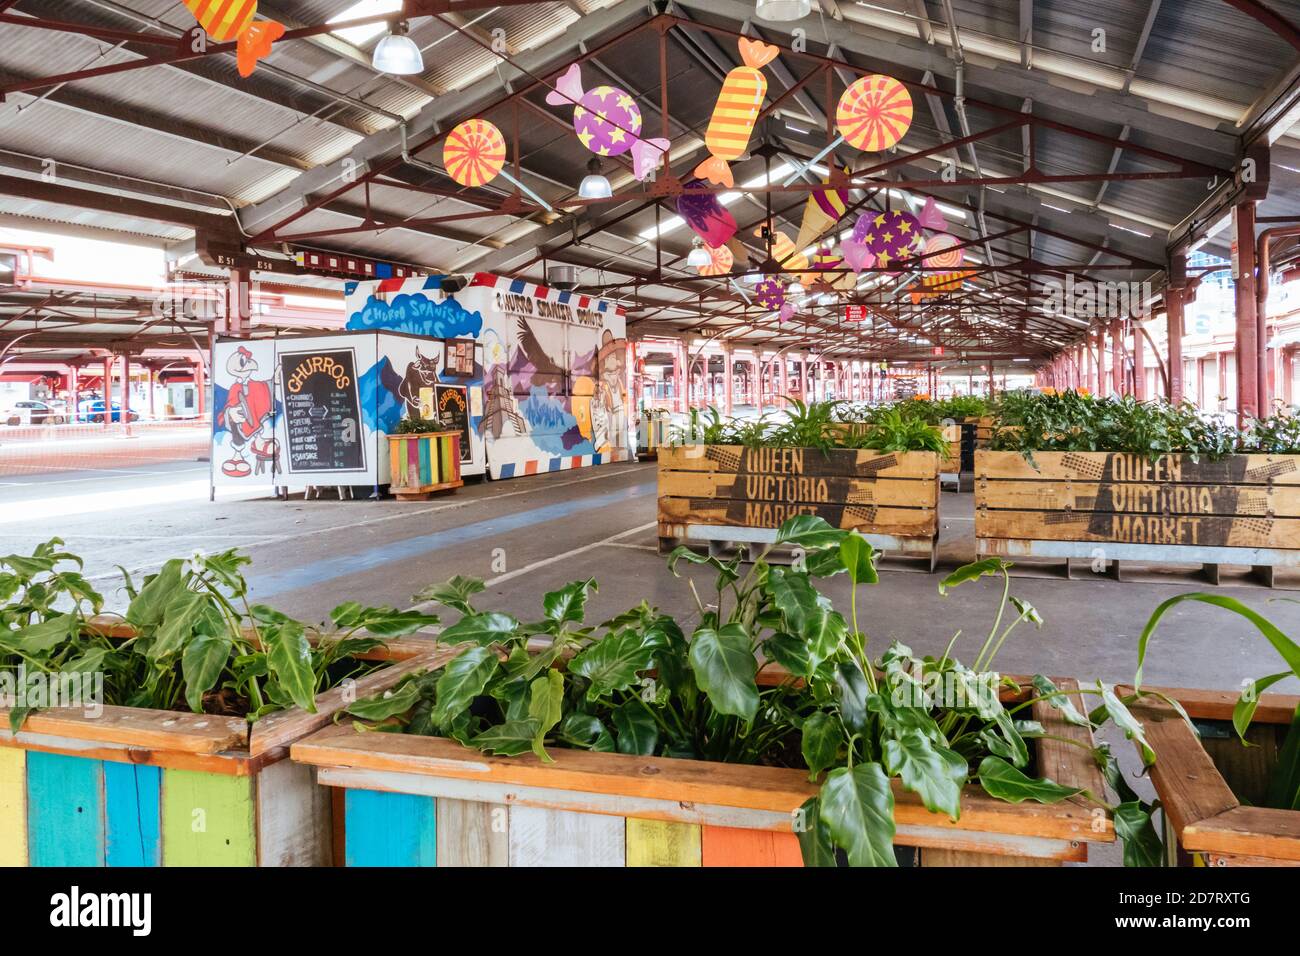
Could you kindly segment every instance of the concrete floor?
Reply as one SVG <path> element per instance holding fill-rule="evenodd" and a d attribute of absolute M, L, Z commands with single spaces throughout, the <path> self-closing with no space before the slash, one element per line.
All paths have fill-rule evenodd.
<path fill-rule="evenodd" d="M 86 559 L 86 573 L 121 607 L 119 563 L 138 576 L 173 556 L 238 547 L 254 559 L 248 574 L 254 598 L 308 621 L 322 622 L 332 606 L 349 599 L 408 607 L 422 588 L 457 574 L 481 577 L 489 583 L 477 605 L 511 612 L 525 621 L 540 616 L 540 595 L 577 578 L 596 577 L 600 589 L 590 602 L 589 620 L 600 621 L 645 599 L 676 615 L 689 630 L 693 606 L 685 581 L 671 577 L 657 552 L 654 464 L 622 464 L 493 482 L 471 482 L 452 496 L 415 504 L 384 500 L 207 500 L 207 463 L 180 461 L 132 468 L 0 478 L 0 552 L 26 551 L 55 534 Z M 1153 607 L 1170 596 L 1207 585 L 1169 578 L 1166 583 L 1118 582 L 1077 571 L 1085 581 L 1014 576 L 1011 593 L 1036 605 L 1046 622 L 1041 630 L 1018 628 L 997 661 L 1003 673 L 1044 673 L 1087 680 L 1129 681 L 1136 665 L 1136 641 Z M 896 638 L 922 653 L 941 654 L 956 630 L 963 631 L 954 653 L 969 661 L 977 651 L 995 614 L 1000 585 L 988 579 L 961 586 L 944 599 L 937 592 L 938 575 L 899 570 L 882 572 L 880 583 L 859 593 L 859 620 L 877 652 Z M 1283 669 L 1271 647 L 1245 621 L 1217 608 L 1186 604 L 1166 616 L 1145 673 L 1148 684 L 1221 689 Z M 945 492 L 941 506 L 942 566 L 953 567 L 974 557 L 972 496 Z M 1279 600 L 1290 592 L 1248 587 L 1221 588 L 1269 617 L 1289 634 L 1300 634 L 1300 604 Z M 1130 745 L 1105 732 L 1141 792 L 1150 793 Z M 828 583 L 828 592 L 841 610 L 848 610 L 848 584 L 842 575 Z M 1117 847 L 1093 852 L 1095 863 L 1118 863 Z M 703 595 L 713 576 L 693 570 Z M 1295 693 L 1300 688 L 1288 681 L 1275 689 Z"/>
<path fill-rule="evenodd" d="M 118 563 L 137 573 L 155 568 L 167 557 L 237 547 L 254 559 L 249 574 L 254 598 L 316 623 L 344 599 L 409 606 L 419 589 L 457 574 L 481 577 L 490 583 L 480 605 L 509 611 L 524 619 L 540 615 L 540 595 L 569 581 L 590 576 L 600 582 L 590 615 L 598 620 L 646 599 L 690 621 L 692 603 L 684 582 L 669 576 L 656 549 L 654 464 L 622 464 L 493 482 L 472 482 L 452 496 L 415 504 L 384 500 L 206 500 L 207 463 L 189 461 L 97 472 L 0 479 L 0 548 L 22 552 L 56 533 L 87 560 L 87 572 L 120 601 Z M 1208 586 L 1171 577 L 1171 583 L 1119 582 L 1091 575 L 1077 564 L 1075 581 L 1016 576 L 1011 592 L 1037 606 L 1046 622 L 1041 631 L 1017 630 L 999 658 L 1000 669 L 1122 681 L 1133 676 L 1137 637 L 1154 606 L 1174 594 Z M 965 585 L 943 598 L 936 593 L 938 577 L 913 571 L 887 571 L 859 596 L 859 617 L 877 649 L 896 638 L 924 653 L 939 653 L 959 628 L 958 655 L 973 656 L 996 610 L 997 587 L 991 580 Z M 1246 622 L 1216 608 L 1188 604 L 1173 611 L 1160 629 L 1146 676 L 1150 683 L 1225 689 L 1279 669 L 1276 654 Z M 945 492 L 941 506 L 943 565 L 951 567 L 974 556 L 972 496 Z M 1289 633 L 1300 633 L 1300 605 L 1279 599 L 1289 591 L 1237 586 L 1222 589 L 1265 614 Z M 829 582 L 829 594 L 847 609 L 847 582 L 841 577 Z"/>

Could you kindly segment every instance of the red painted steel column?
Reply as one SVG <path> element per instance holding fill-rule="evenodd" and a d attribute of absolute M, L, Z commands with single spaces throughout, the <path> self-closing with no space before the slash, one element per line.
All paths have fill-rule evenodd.
<path fill-rule="evenodd" d="M 125 433 L 128 437 L 131 433 L 130 424 L 130 364 L 129 353 L 124 353 L 122 357 L 123 361 L 123 376 L 121 411 L 121 420 L 124 426 Z"/>
<path fill-rule="evenodd" d="M 1233 242 L 1236 252 L 1234 259 L 1234 287 L 1236 311 L 1236 355 L 1238 423 L 1242 424 L 1260 414 L 1261 385 L 1260 381 L 1261 351 L 1266 344 L 1260 341 L 1257 320 L 1258 316 L 1255 289 L 1255 204 L 1247 200 L 1234 207 L 1234 227 Z"/>
<path fill-rule="evenodd" d="M 114 358 L 111 353 L 104 358 L 103 381 L 103 404 L 104 408 L 103 423 L 106 430 L 111 425 L 111 395 L 112 369 Z"/>
<path fill-rule="evenodd" d="M 724 380 L 724 406 L 726 415 L 730 416 L 733 411 L 733 364 L 732 349 L 730 345 L 724 343 L 723 348 Z"/>
<path fill-rule="evenodd" d="M 1125 392 L 1125 383 L 1123 353 L 1123 326 L 1120 319 L 1112 319 L 1110 325 L 1111 347 L 1111 387 L 1117 396 L 1122 396 Z"/>
<path fill-rule="evenodd" d="M 1142 400 L 1146 399 L 1144 353 L 1144 345 L 1142 329 L 1138 320 L 1134 319 L 1131 323 L 1133 338 L 1133 393 L 1135 398 Z"/>
<path fill-rule="evenodd" d="M 1171 257 L 1169 271 L 1170 284 L 1166 296 L 1167 371 L 1168 375 L 1167 396 L 1171 402 L 1177 403 L 1183 401 L 1184 393 L 1182 341 L 1184 330 L 1184 305 L 1186 297 L 1186 255 L 1177 252 Z"/>

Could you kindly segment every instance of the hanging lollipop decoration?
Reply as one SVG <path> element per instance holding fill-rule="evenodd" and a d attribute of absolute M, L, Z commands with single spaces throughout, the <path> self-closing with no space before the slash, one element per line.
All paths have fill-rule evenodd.
<path fill-rule="evenodd" d="M 573 126 L 579 139 L 586 148 L 600 156 L 619 156 L 631 151 L 634 177 L 643 181 L 661 164 L 671 145 L 668 140 L 660 138 L 644 139 L 640 137 L 643 124 L 642 114 L 634 99 L 621 88 L 603 85 L 584 92 L 579 65 L 575 63 L 556 80 L 555 90 L 547 94 L 546 103 L 556 106 L 574 105 Z"/>
<path fill-rule="evenodd" d="M 486 185 L 499 176 L 510 182 L 548 211 L 553 209 L 541 196 L 505 170 L 506 145 L 500 129 L 486 119 L 476 118 L 461 122 L 448 133 L 443 146 L 443 165 L 449 177 L 459 185 L 470 188 L 476 188 Z"/>
<path fill-rule="evenodd" d="M 955 269 L 961 265 L 964 260 L 964 251 L 959 240 L 950 234 L 941 233 L 931 237 L 925 244 L 923 257 L 920 262 L 926 266 L 948 269 Z"/>
<path fill-rule="evenodd" d="M 709 264 L 697 266 L 697 273 L 702 276 L 716 276 L 729 274 L 734 264 L 734 256 L 729 246 L 723 245 L 719 247 L 704 247 L 710 258 Z"/>
<path fill-rule="evenodd" d="M 766 95 L 767 81 L 760 68 L 775 58 L 780 52 L 778 47 L 741 37 L 739 47 L 743 64 L 730 70 L 724 80 L 706 132 L 705 143 L 711 155 L 696 167 L 694 175 L 710 182 L 730 187 L 735 184 L 729 164 L 747 152 L 749 139 Z"/>
<path fill-rule="evenodd" d="M 905 86 L 899 80 L 880 74 L 872 74 L 860 78 L 849 86 L 839 100 L 836 113 L 836 125 L 841 135 L 798 169 L 786 180 L 785 185 L 791 185 L 807 169 L 818 162 L 843 142 L 861 151 L 878 152 L 891 148 L 898 143 L 910 127 L 913 114 L 912 100 Z"/>
<path fill-rule="evenodd" d="M 676 205 L 678 213 L 689 227 L 709 246 L 716 247 L 726 244 L 736 233 L 738 226 L 734 218 L 712 193 L 698 193 L 684 192 L 678 197 Z"/>
<path fill-rule="evenodd" d="M 239 75 L 246 78 L 252 74 L 259 59 L 269 55 L 274 42 L 283 36 L 286 29 L 284 25 L 274 20 L 255 20 L 258 6 L 257 0 L 236 0 L 218 3 L 214 0 L 184 0 L 185 4 L 211 40 L 221 44 L 236 40 L 236 58 Z"/>

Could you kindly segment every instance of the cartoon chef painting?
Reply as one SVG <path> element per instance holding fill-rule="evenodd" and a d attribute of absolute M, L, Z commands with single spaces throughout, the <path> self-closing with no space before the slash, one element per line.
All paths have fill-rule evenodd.
<path fill-rule="evenodd" d="M 222 473 L 231 478 L 247 477 L 253 470 L 246 457 L 246 452 L 251 452 L 261 473 L 269 460 L 273 465 L 276 457 L 276 442 L 274 438 L 274 404 L 270 379 L 253 379 L 259 367 L 251 352 L 243 345 L 230 355 L 225 368 L 234 380 L 227 393 L 225 406 L 217 413 L 216 425 L 228 429 L 231 441 L 231 457 L 222 464 Z"/>

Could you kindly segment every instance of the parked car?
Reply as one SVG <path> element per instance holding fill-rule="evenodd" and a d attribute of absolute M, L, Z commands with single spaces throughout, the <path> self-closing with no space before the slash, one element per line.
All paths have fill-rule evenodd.
<path fill-rule="evenodd" d="M 105 402 L 101 399 L 83 400 L 78 407 L 77 420 L 81 422 L 102 423 L 106 420 Z M 112 422 L 122 422 L 122 410 L 120 404 L 116 401 L 112 401 L 109 413 Z M 133 409 L 128 412 L 127 420 L 132 422 L 140 420 L 140 414 Z"/>
<path fill-rule="evenodd" d="M 67 420 L 64 411 L 45 402 L 34 400 L 26 400 L 17 402 L 3 413 L 3 419 L 9 426 L 52 424 L 62 424 Z"/>

